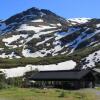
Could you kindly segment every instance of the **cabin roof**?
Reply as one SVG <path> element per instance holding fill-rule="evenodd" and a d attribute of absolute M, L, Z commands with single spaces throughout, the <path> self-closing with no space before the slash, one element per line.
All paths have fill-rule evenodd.
<path fill-rule="evenodd" d="M 34 74 L 29 78 L 32 80 L 74 80 L 72 79 L 78 80 L 84 77 L 89 73 L 92 71 L 88 70 L 84 70 L 78 71 L 71 70 L 73 71 L 68 71 L 64 70 L 66 71 L 41 71 Z"/>

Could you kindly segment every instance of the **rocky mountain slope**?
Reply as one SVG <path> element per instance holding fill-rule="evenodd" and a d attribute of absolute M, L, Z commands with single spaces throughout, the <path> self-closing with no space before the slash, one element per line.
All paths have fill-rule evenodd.
<path fill-rule="evenodd" d="M 32 60 L 33 62 L 29 60 L 24 65 L 30 64 L 47 64 L 59 63 L 64 61 L 71 60 L 75 61 L 77 64 L 76 68 L 81 68 L 94 67 L 99 64 L 100 60 L 100 19 L 83 18 L 65 19 L 48 10 L 42 9 L 32 8 L 25 11 L 15 15 L 11 17 L 4 21 L 0 21 L 0 52 L 1 66 L 3 63 L 3 67 L 5 62 L 9 62 L 16 61 L 11 64 L 5 65 L 8 66 L 13 66 L 17 60 L 18 62 L 20 58 L 21 59 L 22 59 L 20 63 L 16 63 L 20 66 L 21 64 L 23 65 L 23 60 L 28 59 L 33 59 Z M 32 63 L 37 59 L 39 59 L 36 63 Z M 45 60 L 47 60 L 48 58 L 48 63 L 45 63 Z M 44 62 L 40 59 L 45 59 Z"/>

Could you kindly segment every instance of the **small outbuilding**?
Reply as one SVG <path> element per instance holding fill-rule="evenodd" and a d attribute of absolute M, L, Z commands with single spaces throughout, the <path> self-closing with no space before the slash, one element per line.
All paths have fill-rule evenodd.
<path fill-rule="evenodd" d="M 95 78 L 91 70 L 74 70 L 66 71 L 68 70 L 65 70 L 61 71 L 41 71 L 34 74 L 28 79 L 33 80 L 36 82 L 32 85 L 35 87 L 41 87 L 45 88 L 50 87 L 58 88 L 71 89 L 75 89 L 84 88 L 93 87 L 91 88 L 95 87 Z"/>

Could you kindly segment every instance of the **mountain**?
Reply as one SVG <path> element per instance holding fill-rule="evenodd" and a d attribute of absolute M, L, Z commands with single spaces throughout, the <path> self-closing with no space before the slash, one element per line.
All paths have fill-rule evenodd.
<path fill-rule="evenodd" d="M 62 17 L 61 17 L 54 13 L 48 10 L 42 9 L 38 9 L 33 7 L 33 8 L 27 10 L 13 16 L 4 21 L 0 21 L 0 57 L 1 61 L 0 61 L 2 69 L 4 67 L 13 67 L 24 66 L 28 64 L 34 64 L 38 65 L 53 64 L 60 63 L 66 61 L 71 60 L 77 63 L 75 69 L 79 69 L 83 68 L 94 67 L 99 66 L 100 60 L 100 19 L 92 18 L 82 18 L 66 19 Z"/>

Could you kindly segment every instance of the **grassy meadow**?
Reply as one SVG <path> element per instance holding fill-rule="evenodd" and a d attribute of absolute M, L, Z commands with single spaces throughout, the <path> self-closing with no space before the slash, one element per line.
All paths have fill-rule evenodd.
<path fill-rule="evenodd" d="M 10 89 L 6 89 L 0 90 L 0 100 L 100 100 L 100 98 L 96 96 L 93 92 L 85 90 L 86 91 L 82 90 L 70 90 L 54 89 L 44 89 L 28 88 L 8 88 Z"/>

